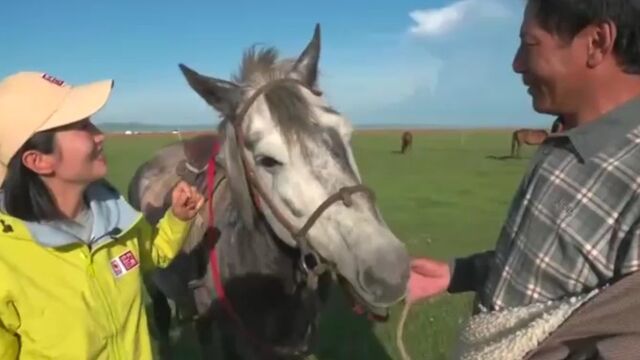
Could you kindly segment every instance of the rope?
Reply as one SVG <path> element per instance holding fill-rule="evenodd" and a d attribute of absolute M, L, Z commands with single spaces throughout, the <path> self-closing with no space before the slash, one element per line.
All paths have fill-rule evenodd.
<path fill-rule="evenodd" d="M 411 360 L 411 358 L 408 354 L 406 350 L 403 338 L 404 326 L 406 322 L 411 305 L 410 301 L 405 301 L 403 309 L 400 318 L 396 331 L 396 344 L 400 352 L 402 360 Z"/>

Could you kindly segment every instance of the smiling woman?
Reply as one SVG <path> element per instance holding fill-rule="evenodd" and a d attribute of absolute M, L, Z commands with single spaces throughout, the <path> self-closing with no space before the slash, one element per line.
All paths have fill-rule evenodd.
<path fill-rule="evenodd" d="M 74 218 L 78 213 L 78 209 L 72 206 L 73 202 L 65 202 L 61 199 L 55 199 L 49 189 L 64 187 L 64 183 L 70 180 L 91 182 L 104 177 L 107 171 L 106 162 L 102 153 L 103 136 L 87 118 L 73 123 L 36 133 L 25 143 L 9 161 L 7 175 L 4 182 L 4 205 L 8 214 L 29 221 L 46 221 L 59 220 L 69 217 Z M 55 172 L 56 176 L 50 176 Z"/>
<path fill-rule="evenodd" d="M 148 358 L 152 356 L 141 290 L 141 272 L 156 266 L 167 266 L 180 248 L 190 227 L 191 220 L 202 205 L 204 199 L 192 188 L 181 182 L 172 192 L 172 205 L 156 228 L 151 227 L 104 179 L 108 167 L 102 151 L 104 136 L 88 119 L 106 103 L 112 88 L 112 80 L 75 87 L 44 73 L 22 72 L 0 81 L 0 204 L 0 319 L 0 359 L 79 358 Z M 56 330 L 63 323 L 64 333 Z"/>

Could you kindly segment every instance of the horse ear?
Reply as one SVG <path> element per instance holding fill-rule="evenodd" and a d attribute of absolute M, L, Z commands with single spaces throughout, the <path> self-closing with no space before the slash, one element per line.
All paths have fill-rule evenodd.
<path fill-rule="evenodd" d="M 239 86 L 231 82 L 203 75 L 200 74 L 183 64 L 178 64 L 190 87 L 197 92 L 204 100 L 218 111 L 224 115 L 232 115 L 241 100 L 242 93 Z"/>
<path fill-rule="evenodd" d="M 310 42 L 296 61 L 292 70 L 292 76 L 304 82 L 309 88 L 315 88 L 317 79 L 321 43 L 320 38 L 320 25 L 316 24 L 313 36 Z"/>

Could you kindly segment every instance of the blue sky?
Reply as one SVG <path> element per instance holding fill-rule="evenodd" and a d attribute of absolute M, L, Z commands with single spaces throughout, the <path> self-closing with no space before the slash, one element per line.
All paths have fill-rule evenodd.
<path fill-rule="evenodd" d="M 534 113 L 520 78 L 511 71 L 511 62 L 518 43 L 518 33 L 524 1 L 501 0 L 421 1 L 409 0 L 241 1 L 177 1 L 121 0 L 99 1 L 76 0 L 54 1 L 2 1 L 0 9 L 0 78 L 21 70 L 46 71 L 73 84 L 108 78 L 115 79 L 114 95 L 97 117 L 97 121 L 204 124 L 217 122 L 217 116 L 186 84 L 177 66 L 180 61 L 208 75 L 226 78 L 236 71 L 244 49 L 256 43 L 276 46 L 283 56 L 297 56 L 309 40 L 316 22 L 322 26 L 321 86 L 332 104 L 357 124 L 385 123 L 420 124 L 443 126 L 548 126 L 551 122 L 550 117 Z"/>

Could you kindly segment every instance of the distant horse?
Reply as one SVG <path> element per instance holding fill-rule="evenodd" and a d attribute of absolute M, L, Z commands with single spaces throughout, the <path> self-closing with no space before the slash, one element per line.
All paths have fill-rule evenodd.
<path fill-rule="evenodd" d="M 511 157 L 520 157 L 520 148 L 522 144 L 531 145 L 539 145 L 544 142 L 550 133 L 543 129 L 519 129 L 512 132 L 511 153 Z M 551 129 L 551 133 L 563 132 L 564 126 L 561 118 L 557 118 L 553 123 Z"/>
<path fill-rule="evenodd" d="M 179 66 L 192 89 L 224 117 L 218 127 L 219 136 L 202 136 L 163 147 L 148 161 L 139 167 L 129 186 L 129 199 L 154 224 L 169 205 L 171 188 L 181 179 L 185 179 L 205 193 L 215 215 L 214 222 L 209 228 L 209 205 L 205 205 L 194 221 L 181 255 L 167 269 L 158 269 L 144 280 L 153 300 L 154 320 L 159 330 L 164 352 L 168 353 L 170 314 L 167 297 L 173 300 L 186 317 L 195 317 L 199 340 L 206 358 L 214 358 L 211 337 L 214 325 L 221 335 L 224 357 L 230 359 L 301 359 L 309 353 L 317 335 L 318 319 L 334 277 L 360 309 L 379 319 L 387 317 L 389 308 L 404 298 L 409 274 L 409 256 L 404 245 L 386 225 L 370 191 L 363 185 L 351 148 L 352 125 L 327 103 L 317 85 L 318 64 L 320 52 L 320 32 L 317 26 L 312 40 L 297 59 L 279 60 L 275 48 L 246 50 L 238 76 L 228 81 L 202 75 L 183 65 Z M 213 148 L 217 140 L 221 150 L 215 160 L 215 177 L 211 177 Z M 221 279 L 227 302 L 223 302 L 212 280 Z M 217 260 L 220 276 L 215 276 L 213 260 Z"/>
<path fill-rule="evenodd" d="M 411 149 L 413 138 L 413 134 L 409 131 L 405 131 L 402 135 L 401 141 L 402 139 L 401 148 L 401 153 L 404 154 L 407 150 Z"/>

